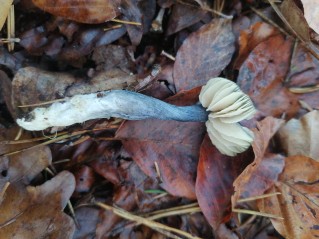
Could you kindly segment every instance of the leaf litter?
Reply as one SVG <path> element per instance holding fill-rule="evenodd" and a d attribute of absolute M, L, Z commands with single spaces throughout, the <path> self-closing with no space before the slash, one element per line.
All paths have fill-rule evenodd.
<path fill-rule="evenodd" d="M 0 237 L 13 238 L 23 235 L 32 238 L 241 238 L 311 238 L 318 236 L 317 168 L 318 160 L 316 127 L 318 120 L 318 73 L 317 44 L 318 19 L 313 1 L 284 1 L 280 4 L 271 1 L 261 4 L 256 1 L 216 1 L 213 7 L 208 1 L 136 1 L 132 0 L 114 1 L 33 1 L 15 2 L 15 9 L 21 14 L 15 18 L 16 34 L 20 41 L 12 52 L 7 51 L 4 45 L 14 41 L 5 26 L 1 29 L 0 63 L 1 68 L 0 115 L 1 132 L 0 157 Z M 157 97 L 175 105 L 190 105 L 198 102 L 199 88 L 214 77 L 226 77 L 237 83 L 243 92 L 250 96 L 258 111 L 254 118 L 241 124 L 254 132 L 254 141 L 251 149 L 235 157 L 223 156 L 208 139 L 204 123 L 149 120 L 141 121 L 93 120 L 67 128 L 55 128 L 38 133 L 20 132 L 14 123 L 16 119 L 36 106 L 48 104 L 75 95 L 116 89 L 139 90 L 144 94 Z M 3 1 L 0 25 L 4 23 L 11 1 Z M 157 74 L 151 75 L 155 68 L 160 70 Z"/>

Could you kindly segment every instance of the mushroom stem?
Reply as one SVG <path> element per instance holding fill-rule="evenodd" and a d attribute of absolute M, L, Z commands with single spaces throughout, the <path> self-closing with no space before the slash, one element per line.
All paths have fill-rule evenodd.
<path fill-rule="evenodd" d="M 17 119 L 17 123 L 23 128 L 30 130 L 41 130 L 55 126 L 68 126 L 77 123 L 81 123 L 91 119 L 116 117 L 131 120 L 156 119 L 167 120 L 203 122 L 207 121 L 208 113 L 199 103 L 191 106 L 175 106 L 154 98 L 141 94 L 129 91 L 121 90 L 113 90 L 109 91 L 83 95 L 77 95 L 67 99 L 62 102 L 57 102 L 46 108 L 37 108 L 32 111 L 24 118 Z"/>

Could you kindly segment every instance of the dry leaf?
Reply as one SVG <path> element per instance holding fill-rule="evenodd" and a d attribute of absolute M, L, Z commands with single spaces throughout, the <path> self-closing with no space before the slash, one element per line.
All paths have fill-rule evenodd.
<path fill-rule="evenodd" d="M 40 8 L 56 16 L 60 16 L 68 19 L 83 23 L 87 23 L 91 24 L 102 23 L 106 22 L 114 18 L 118 15 L 118 8 L 119 0 L 88 0 L 79 0 L 75 1 L 69 0 L 57 0 L 53 1 L 49 0 L 32 0 L 35 5 Z"/>
<path fill-rule="evenodd" d="M 294 0 L 286 0 L 281 4 L 280 8 L 283 15 L 290 25 L 295 32 L 306 42 L 310 42 L 310 39 L 309 28 L 305 18 L 304 18 L 301 8 L 300 10 L 296 4 L 295 4 Z M 312 11 L 314 10 L 313 8 Z"/>
<path fill-rule="evenodd" d="M 9 12 L 12 4 L 13 2 L 13 0 L 0 0 L 0 7 L 1 5 L 0 12 L 0 31 L 1 31 L 5 22 Z"/>
<path fill-rule="evenodd" d="M 262 116 L 268 116 L 281 117 L 285 112 L 288 118 L 289 118 L 295 115 L 300 106 L 297 99 L 283 84 L 290 65 L 292 41 L 288 39 L 285 39 L 281 34 L 276 36 L 273 36 L 257 45 L 250 53 L 248 57 L 241 66 L 237 80 L 237 83 L 240 87 L 242 91 L 249 95 Z"/>
<path fill-rule="evenodd" d="M 231 29 L 231 25 L 229 21 L 221 20 L 216 19 L 210 23 L 203 26 L 197 31 L 192 33 L 183 43 L 183 44 L 179 49 L 176 56 L 176 60 L 174 66 L 174 80 L 177 91 L 188 90 L 206 84 L 208 80 L 219 75 L 222 71 L 229 63 L 233 55 L 235 49 L 234 46 L 234 36 Z"/>
<path fill-rule="evenodd" d="M 204 124 L 196 122 L 183 122 L 156 120 L 144 120 L 142 121 L 126 121 L 123 125 L 117 132 L 116 137 L 122 140 L 123 145 L 145 174 L 155 179 L 161 180 L 163 188 L 173 195 L 186 197 L 192 199 L 196 198 L 195 193 L 195 186 L 196 170 L 198 159 L 200 145 L 206 131 Z M 198 97 L 199 89 L 178 94 L 170 99 L 169 103 L 180 105 L 186 105 L 198 101 Z M 156 170 L 156 163 L 159 170 Z"/>
<path fill-rule="evenodd" d="M 275 35 L 279 33 L 279 31 L 274 27 L 266 23 L 262 22 L 257 22 L 248 29 L 240 32 L 239 41 L 239 51 L 238 55 L 234 64 L 234 69 L 239 69 L 242 64 L 248 56 L 253 49 L 260 43 L 266 40 L 270 37 Z"/>
<path fill-rule="evenodd" d="M 200 156 L 197 170 L 196 187 L 195 185 L 197 199 L 203 213 L 210 224 L 215 230 L 219 227 L 222 222 L 227 222 L 231 214 L 230 208 L 231 198 L 233 191 L 232 183 L 240 173 L 252 159 L 252 155 L 250 152 L 239 155 L 235 157 L 231 157 L 221 154 L 212 144 L 207 134 L 202 143 L 200 150 Z"/>
<path fill-rule="evenodd" d="M 312 158 L 317 161 L 319 161 L 319 142 L 317 139 L 319 132 L 317 132 L 319 128 L 319 112 L 316 110 L 306 114 L 298 120 L 294 119 L 289 120 L 278 132 L 280 139 L 281 144 L 283 148 L 288 156 L 303 155 Z"/>
<path fill-rule="evenodd" d="M 26 187 L 20 182 L 15 183 L 10 185 L 6 191 L 4 199 L 0 207 L 1 214 L 0 221 L 0 232 L 1 238 L 46 238 L 51 239 L 60 238 L 71 239 L 75 229 L 74 220 L 62 212 L 74 190 L 75 182 L 73 175 L 70 173 L 65 171 L 60 173 L 55 177 L 42 185 L 36 187 L 28 186 Z"/>
<path fill-rule="evenodd" d="M 318 226 L 319 216 L 319 182 L 319 163 L 310 158 L 303 156 L 293 156 L 285 158 L 285 167 L 277 183 L 267 193 L 281 192 L 281 195 L 273 196 L 259 201 L 258 206 L 261 211 L 270 214 L 283 217 L 284 220 L 271 219 L 272 223 L 278 232 L 285 238 L 296 238 L 301 239 L 318 238 L 319 236 Z"/>
<path fill-rule="evenodd" d="M 318 1 L 316 0 L 301 0 L 301 1 L 303 5 L 304 12 L 304 16 L 309 25 L 315 32 L 319 34 L 319 8 Z"/>
<path fill-rule="evenodd" d="M 260 196 L 276 182 L 278 178 L 284 167 L 284 157 L 278 154 L 272 154 L 267 151 L 270 139 L 271 139 L 281 126 L 283 124 L 283 120 L 277 119 L 270 117 L 268 117 L 263 120 L 257 124 L 258 129 L 253 130 L 254 132 L 255 138 L 252 146 L 255 154 L 254 162 L 247 166 L 245 170 L 239 175 L 233 184 L 235 188 L 235 193 L 231 200 L 234 208 L 237 203 L 238 199 L 248 198 L 249 197 Z"/>

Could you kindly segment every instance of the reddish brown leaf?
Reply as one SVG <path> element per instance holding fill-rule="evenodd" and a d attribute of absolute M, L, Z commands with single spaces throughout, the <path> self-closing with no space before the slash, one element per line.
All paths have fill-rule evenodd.
<path fill-rule="evenodd" d="M 268 38 L 277 34 L 279 34 L 279 31 L 274 27 L 266 23 L 262 22 L 257 22 L 252 26 L 248 29 L 240 32 L 239 43 L 239 51 L 238 56 L 234 64 L 234 68 L 239 69 L 242 64 L 248 56 L 253 49 L 260 43 L 268 39 Z"/>
<path fill-rule="evenodd" d="M 238 199 L 256 196 L 260 196 L 276 182 L 278 178 L 284 167 L 284 157 L 278 154 L 272 154 L 267 151 L 268 145 L 270 140 L 278 130 L 283 123 L 283 120 L 276 119 L 271 117 L 268 117 L 262 121 L 258 123 L 258 130 L 253 130 L 255 137 L 253 144 L 253 148 L 255 155 L 254 162 L 249 165 L 240 175 L 234 182 L 235 192 L 234 196 L 232 198 L 232 202 L 234 208 Z"/>
<path fill-rule="evenodd" d="M 0 234 L 2 238 L 72 238 L 75 229 L 74 220 L 62 212 L 74 190 L 75 185 L 75 181 L 72 174 L 65 171 L 59 174 L 51 180 L 40 186 L 34 187 L 29 186 L 27 187 L 21 183 L 15 183 L 10 185 L 6 192 L 5 197 L 0 207 L 1 214 L 0 221 Z"/>
<path fill-rule="evenodd" d="M 229 219 L 231 211 L 231 196 L 233 193 L 233 188 L 232 186 L 233 182 L 251 160 L 253 156 L 248 153 L 241 154 L 235 157 L 231 157 L 223 155 L 213 146 L 208 136 L 206 134 L 200 149 L 200 156 L 197 171 L 197 176 L 195 189 L 198 202 L 206 218 L 212 227 L 216 230 L 222 222 L 225 222 Z"/>
<path fill-rule="evenodd" d="M 279 117 L 285 113 L 288 117 L 292 117 L 299 109 L 299 105 L 296 97 L 285 88 L 283 84 L 284 81 L 289 68 L 289 64 L 291 53 L 292 42 L 290 40 L 286 40 L 282 35 L 274 36 L 259 44 L 250 54 L 246 60 L 241 66 L 237 82 L 241 89 L 251 97 L 257 108 L 264 117 L 270 115 Z"/>
<path fill-rule="evenodd" d="M 319 215 L 319 182 L 319 163 L 310 158 L 303 156 L 293 156 L 285 158 L 285 168 L 279 178 L 279 182 L 273 186 L 269 193 L 280 192 L 281 195 L 270 197 L 259 201 L 258 205 L 261 211 L 283 217 L 285 220 L 279 220 L 271 219 L 272 223 L 278 232 L 285 238 L 298 238 L 302 239 L 315 238 L 319 237 L 318 227 Z"/>
<path fill-rule="evenodd" d="M 205 25 L 195 32 L 190 35 L 183 43 L 183 44 L 177 52 L 176 59 L 174 66 L 174 80 L 177 91 L 188 90 L 205 84 L 210 78 L 218 76 L 230 61 L 234 52 L 234 36 L 231 30 L 231 25 L 229 21 L 220 20 L 216 19 L 210 23 Z"/>
<path fill-rule="evenodd" d="M 317 139 L 319 132 L 317 132 L 319 128 L 319 111 L 313 111 L 308 113 L 298 120 L 296 119 L 292 119 L 286 123 L 286 125 L 282 127 L 279 131 L 280 142 L 286 152 L 287 156 L 301 155 L 305 156 L 310 157 L 317 161 L 319 160 L 319 143 Z"/>
<path fill-rule="evenodd" d="M 83 193 L 85 192 L 89 192 L 93 185 L 95 181 L 95 175 L 93 169 L 87 166 L 82 166 L 81 168 L 77 169 L 74 175 L 76 180 L 76 185 L 75 192 Z"/>
<path fill-rule="evenodd" d="M 206 130 L 204 123 L 188 122 L 165 121 L 157 120 L 145 120 L 143 121 L 127 121 L 118 131 L 116 137 L 122 140 L 125 148 L 131 155 L 134 160 L 139 166 L 145 174 L 153 178 L 157 178 L 162 181 L 162 187 L 172 194 L 178 196 L 182 196 L 195 199 L 195 185 L 196 171 L 200 145 Z M 193 104 L 198 101 L 198 89 L 186 93 L 182 93 L 183 97 L 175 96 L 169 103 L 182 104 L 187 104 L 190 100 Z M 159 168 L 159 172 L 156 171 L 155 164 L 156 162 Z"/>
<path fill-rule="evenodd" d="M 83 23 L 103 23 L 112 19 L 116 17 L 118 13 L 118 8 L 119 0 L 112 1 L 108 0 L 107 1 L 101 0 L 89 0 L 91 1 L 83 0 L 70 1 L 68 0 L 32 0 L 35 5 L 40 8 L 56 16 L 60 16 L 72 20 Z"/>

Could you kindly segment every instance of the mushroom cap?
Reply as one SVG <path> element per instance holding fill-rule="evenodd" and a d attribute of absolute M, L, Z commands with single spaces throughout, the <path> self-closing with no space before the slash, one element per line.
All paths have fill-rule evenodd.
<path fill-rule="evenodd" d="M 252 101 L 249 96 L 242 92 L 238 86 L 233 82 L 224 78 L 219 77 L 209 80 L 207 84 L 203 86 L 199 96 L 200 103 L 210 112 L 206 125 L 208 134 L 213 144 L 218 148 L 220 152 L 226 155 L 234 156 L 238 153 L 244 152 L 247 148 L 249 148 L 253 140 L 253 132 L 237 123 L 243 120 L 252 118 L 256 111 Z"/>

